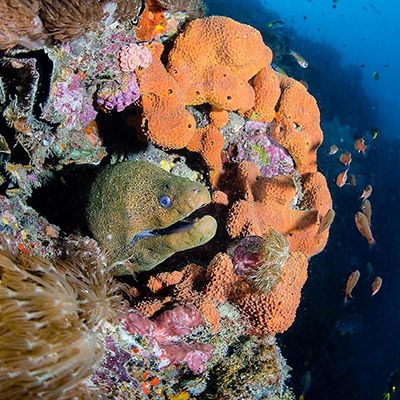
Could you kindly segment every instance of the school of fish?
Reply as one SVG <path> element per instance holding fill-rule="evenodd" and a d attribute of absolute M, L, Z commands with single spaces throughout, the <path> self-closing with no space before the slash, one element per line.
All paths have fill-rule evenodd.
<path fill-rule="evenodd" d="M 375 246 L 376 242 L 372 232 L 372 206 L 369 198 L 372 194 L 373 188 L 371 184 L 367 184 L 364 188 L 359 198 L 361 200 L 360 211 L 356 212 L 354 219 L 357 230 L 366 241 L 371 249 Z M 339 162 L 348 168 L 338 173 L 335 180 L 337 187 L 342 188 L 346 185 L 350 185 L 354 189 L 357 185 L 357 179 L 355 174 L 348 174 L 352 160 L 352 153 L 346 149 L 340 152 Z M 346 283 L 345 292 L 345 305 L 352 297 L 352 292 L 359 280 L 360 276 L 359 270 L 354 270 L 349 276 Z M 319 233 L 323 232 L 332 224 L 335 214 L 334 209 L 328 211 L 326 215 L 320 218 L 320 222 Z M 355 138 L 354 147 L 357 153 L 365 154 L 368 147 L 363 137 Z M 371 297 L 377 294 L 381 288 L 383 280 L 380 276 L 376 276 L 371 286 Z M 328 156 L 332 156 L 339 152 L 339 148 L 336 144 L 332 144 L 327 152 Z M 368 263 L 372 267 L 368 271 L 368 279 L 373 273 L 372 264 Z M 377 139 L 377 130 L 374 130 L 373 139 Z"/>

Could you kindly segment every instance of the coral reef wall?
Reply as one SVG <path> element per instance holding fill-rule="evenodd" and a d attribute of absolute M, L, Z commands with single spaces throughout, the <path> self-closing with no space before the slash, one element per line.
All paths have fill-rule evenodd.
<path fill-rule="evenodd" d="M 1 164 L 0 230 L 3 240 L 0 268 L 0 329 L 6 333 L 0 344 L 0 371 L 6 371 L 7 380 L 0 379 L 0 390 L 8 400 L 20 396 L 103 398 L 118 399 L 292 399 L 291 391 L 285 384 L 289 370 L 274 337 L 292 325 L 307 276 L 308 259 L 324 249 L 330 232 L 326 220 L 333 206 L 325 178 L 317 169 L 317 150 L 323 139 L 316 101 L 302 84 L 271 69 L 272 52 L 256 29 L 225 17 L 203 16 L 204 9 L 200 1 L 81 1 L 5 1 L 0 20 L 0 48 L 4 51 L 0 60 Z M 75 214 L 87 216 L 72 227 L 69 223 Z M 77 197 L 84 199 L 79 209 L 69 207 Z M 20 384 L 29 377 L 29 396 Z M 29 339 L 23 327 L 38 333 Z M 81 179 L 85 182 L 78 192 L 76 188 Z M 54 360 L 43 364 L 42 357 Z"/>

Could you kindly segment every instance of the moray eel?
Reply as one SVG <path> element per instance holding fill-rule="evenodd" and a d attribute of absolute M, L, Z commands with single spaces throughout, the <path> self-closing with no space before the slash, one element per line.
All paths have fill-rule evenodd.
<path fill-rule="evenodd" d="M 175 253 L 202 245 L 214 237 L 218 223 L 212 216 L 206 215 L 199 219 L 192 218 L 191 214 L 211 201 L 207 188 L 201 184 L 172 174 L 149 162 L 133 161 L 126 161 L 115 165 L 107 167 L 97 176 L 90 189 L 87 210 L 87 219 L 90 230 L 103 249 L 110 255 L 110 261 L 114 264 L 113 275 L 122 275 L 151 269 Z"/>

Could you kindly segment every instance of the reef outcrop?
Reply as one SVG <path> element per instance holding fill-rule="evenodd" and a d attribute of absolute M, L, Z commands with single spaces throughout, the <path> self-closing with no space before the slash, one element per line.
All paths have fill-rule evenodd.
<path fill-rule="evenodd" d="M 201 17 L 204 10 L 199 0 L 95 1 L 8 0 L 0 6 L 0 49 L 8 52 L 0 61 L 0 109 L 4 118 L 4 136 L 0 136 L 1 169 L 0 240 L 0 326 L 6 334 L 0 345 L 0 368 L 6 366 L 7 382 L 0 378 L 1 391 L 10 399 L 27 395 L 20 382 L 28 382 L 28 389 L 44 398 L 93 395 L 97 398 L 117 398 L 185 400 L 206 398 L 229 399 L 294 398 L 284 383 L 289 371 L 276 343 L 274 335 L 285 332 L 293 323 L 307 276 L 309 258 L 325 249 L 330 227 L 320 227 L 333 205 L 325 178 L 317 169 L 317 151 L 323 139 L 317 102 L 302 84 L 271 69 L 272 53 L 257 30 L 226 17 Z M 56 227 L 52 222 L 63 210 L 43 210 L 46 219 L 25 204 L 39 187 L 55 206 L 47 183 L 59 180 L 59 187 L 68 188 L 70 176 L 81 172 L 85 182 L 86 223 Z M 38 357 L 52 356 L 39 372 L 29 347 L 37 345 Z M 76 232 L 90 232 L 94 239 L 80 237 Z M 71 184 L 71 196 L 81 196 Z"/>

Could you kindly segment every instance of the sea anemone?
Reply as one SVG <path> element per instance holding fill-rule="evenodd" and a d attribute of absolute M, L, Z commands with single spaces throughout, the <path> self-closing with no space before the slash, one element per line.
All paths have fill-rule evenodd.
<path fill-rule="evenodd" d="M 268 294 L 276 284 L 281 274 L 282 268 L 286 262 L 289 256 L 289 244 L 285 237 L 271 228 L 268 233 L 263 236 L 249 236 L 233 243 L 228 249 L 228 253 L 231 257 L 237 273 L 252 284 L 258 289 Z"/>
<path fill-rule="evenodd" d="M 111 317 L 114 309 L 122 304 L 116 293 L 117 285 L 113 283 L 110 275 L 104 271 L 100 264 L 87 266 L 78 259 L 51 262 L 41 257 L 27 254 L 14 255 L 7 250 L 0 250 L 0 371 L 0 391 L 3 399 L 21 398 L 26 399 L 66 399 L 81 392 L 84 387 L 83 381 L 89 377 L 100 361 L 104 351 L 103 344 L 98 335 L 99 329 L 105 321 Z"/>
<path fill-rule="evenodd" d="M 76 38 L 91 30 L 95 30 L 102 19 L 105 15 L 100 3 L 96 0 L 40 0 L 41 7 L 40 16 L 44 23 L 46 29 L 52 36 L 55 40 L 66 41 Z"/>
<path fill-rule="evenodd" d="M 289 245 L 287 239 L 281 234 L 280 234 L 271 228 L 267 234 L 263 236 L 264 241 L 263 244 L 265 252 L 263 262 L 257 270 L 255 274 L 254 281 L 255 286 L 265 293 L 269 293 L 271 289 L 275 286 L 281 274 L 282 269 L 289 257 Z"/>
<path fill-rule="evenodd" d="M 22 45 L 29 48 L 34 48 L 41 45 L 42 33 L 42 24 L 38 16 L 39 10 L 39 0 L 4 0 L 0 2 L 0 50 L 6 50 L 12 48 L 18 44 Z"/>

